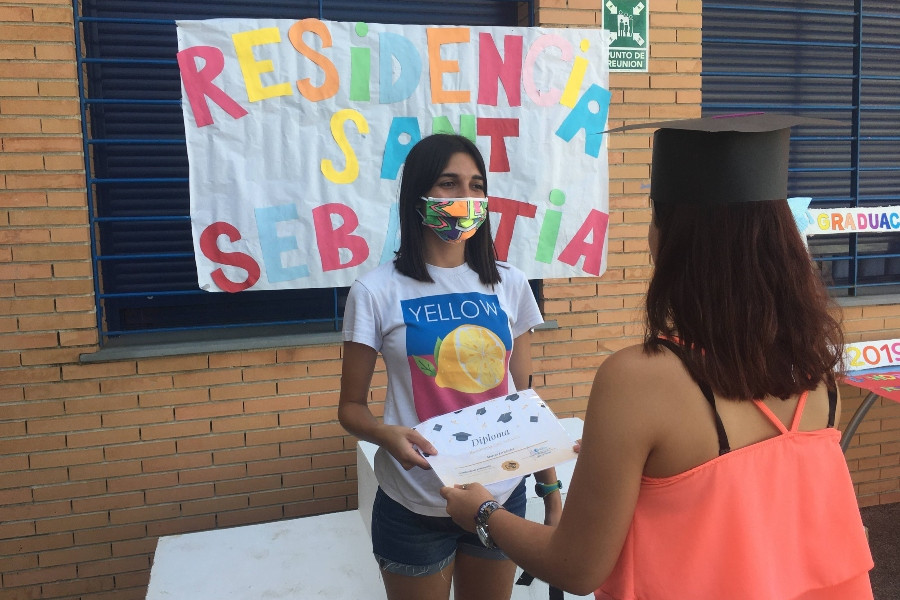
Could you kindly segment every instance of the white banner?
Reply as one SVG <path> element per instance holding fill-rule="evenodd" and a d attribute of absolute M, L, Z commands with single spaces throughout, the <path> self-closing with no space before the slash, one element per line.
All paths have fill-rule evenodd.
<path fill-rule="evenodd" d="M 896 365 L 900 365 L 900 339 L 891 339 L 875 341 L 845 343 L 844 356 L 846 372 L 850 372 Z"/>
<path fill-rule="evenodd" d="M 894 206 L 882 207 L 813 209 L 807 209 L 808 217 L 804 233 L 808 236 L 814 235 L 860 233 L 881 233 L 895 231 L 900 229 L 900 207 Z"/>
<path fill-rule="evenodd" d="M 499 257 L 523 269 L 530 278 L 597 276 L 605 271 L 608 222 L 608 169 L 604 131 L 609 103 L 607 50 L 601 30 L 393 25 L 304 20 L 217 19 L 177 22 L 184 114 L 190 170 L 191 217 L 199 284 L 203 290 L 236 292 L 244 290 L 347 286 L 360 274 L 392 258 L 398 243 L 397 192 L 402 163 L 414 142 L 434 132 L 457 132 L 477 142 L 488 167 L 489 207 Z"/>

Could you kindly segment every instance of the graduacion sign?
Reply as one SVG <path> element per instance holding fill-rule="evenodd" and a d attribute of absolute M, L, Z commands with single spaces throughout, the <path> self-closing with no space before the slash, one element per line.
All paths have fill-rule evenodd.
<path fill-rule="evenodd" d="M 474 140 L 486 158 L 489 186 L 489 208 L 499 257 L 520 267 L 530 278 L 596 276 L 605 271 L 608 221 L 608 178 L 604 132 L 609 102 L 607 48 L 601 30 L 390 25 L 311 20 L 218 19 L 177 22 L 185 126 L 189 159 L 192 232 L 200 288 L 211 291 L 239 292 L 245 290 L 347 286 L 360 274 L 392 258 L 398 243 L 397 191 L 405 155 L 419 139 L 434 132 L 455 132 Z"/>

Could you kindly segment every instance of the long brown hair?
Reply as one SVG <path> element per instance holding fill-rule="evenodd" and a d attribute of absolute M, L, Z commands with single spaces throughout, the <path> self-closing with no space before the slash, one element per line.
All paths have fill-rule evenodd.
<path fill-rule="evenodd" d="M 815 388 L 821 380 L 833 381 L 833 372 L 840 366 L 843 353 L 843 336 L 840 324 L 830 310 L 836 310 L 801 239 L 786 200 L 712 205 L 683 203 L 673 204 L 654 203 L 653 218 L 659 232 L 655 266 L 646 298 L 647 336 L 643 344 L 648 352 L 659 351 L 659 336 L 680 338 L 687 369 L 695 380 L 707 382 L 716 393 L 730 399 L 752 399 L 772 395 L 783 399 Z"/>

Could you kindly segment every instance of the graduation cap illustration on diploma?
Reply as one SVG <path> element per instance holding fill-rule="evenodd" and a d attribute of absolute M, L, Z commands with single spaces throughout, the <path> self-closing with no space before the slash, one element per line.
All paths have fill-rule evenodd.
<path fill-rule="evenodd" d="M 790 128 L 799 125 L 841 125 L 838 121 L 783 114 L 753 113 L 628 125 L 608 130 L 605 134 L 640 129 L 655 129 L 653 145 L 650 198 L 655 202 L 710 204 L 779 200 L 787 199 L 787 189 Z"/>

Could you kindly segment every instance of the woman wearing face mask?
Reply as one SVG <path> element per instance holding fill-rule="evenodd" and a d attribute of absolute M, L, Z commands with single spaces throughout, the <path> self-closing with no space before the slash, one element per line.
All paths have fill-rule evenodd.
<path fill-rule="evenodd" d="M 489 220 L 486 173 L 483 158 L 473 143 L 461 136 L 436 134 L 419 141 L 409 153 L 402 176 L 399 202 L 401 242 L 394 261 L 381 266 L 357 280 L 351 288 L 346 304 L 343 333 L 344 349 L 339 418 L 346 431 L 379 446 L 374 467 L 379 484 L 372 512 L 372 547 L 390 600 L 448 598 L 452 580 L 456 598 L 494 600 L 509 599 L 516 567 L 503 553 L 452 522 L 440 493 L 441 482 L 418 451 L 434 454 L 436 449 L 412 427 L 429 418 L 528 387 L 531 368 L 529 331 L 543 321 L 523 272 L 496 260 Z M 525 516 L 525 480 L 512 479 L 488 487 L 506 510 Z M 368 405 L 369 391 L 378 352 L 382 354 L 388 376 L 383 421 L 376 419 Z M 555 523 L 562 508 L 554 469 L 536 474 L 547 512 L 546 523 Z"/>

